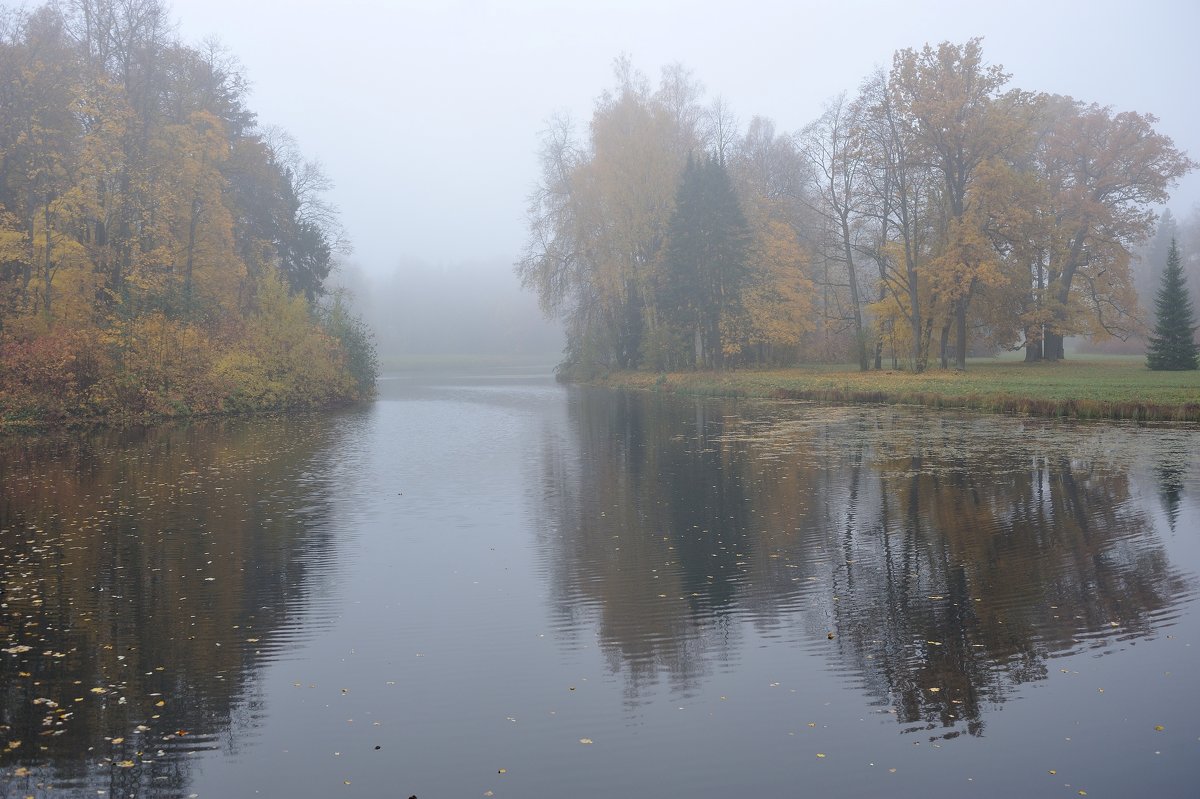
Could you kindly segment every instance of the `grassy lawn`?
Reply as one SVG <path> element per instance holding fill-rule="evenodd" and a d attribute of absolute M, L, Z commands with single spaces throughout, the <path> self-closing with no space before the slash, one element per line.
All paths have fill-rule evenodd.
<path fill-rule="evenodd" d="M 806 366 L 776 370 L 742 370 L 725 372 L 647 373 L 615 373 L 602 381 L 605 385 L 706 395 L 776 397 L 832 402 L 873 402 L 1088 418 L 1200 421 L 1200 372 L 1153 372 L 1146 368 L 1144 358 L 1133 356 L 1083 356 L 1057 363 L 1026 364 L 1021 361 L 982 359 L 969 361 L 967 372 L 935 369 L 919 374 L 899 371 L 861 372 L 851 365 Z"/>

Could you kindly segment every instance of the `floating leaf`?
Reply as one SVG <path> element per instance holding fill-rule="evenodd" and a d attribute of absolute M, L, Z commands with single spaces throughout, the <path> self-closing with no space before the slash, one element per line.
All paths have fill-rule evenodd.
<path fill-rule="evenodd" d="M 1164 726 L 1160 724 L 1161 725 L 1155 725 L 1154 729 L 1156 730 L 1154 731 L 1162 731 L 1166 728 Z"/>
<path fill-rule="evenodd" d="M 592 739 L 584 737 L 586 738 L 583 738 L 579 739 L 579 743 L 587 745 L 588 744 L 592 744 L 594 743 Z"/>

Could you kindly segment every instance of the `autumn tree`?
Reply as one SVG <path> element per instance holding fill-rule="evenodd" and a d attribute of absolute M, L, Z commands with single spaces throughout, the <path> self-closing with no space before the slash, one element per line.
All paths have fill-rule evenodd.
<path fill-rule="evenodd" d="M 868 167 L 864 176 L 870 195 L 863 207 L 873 229 L 870 235 L 872 256 L 878 266 L 880 293 L 873 309 L 884 326 L 891 329 L 893 338 L 908 351 L 912 370 L 920 372 L 926 368 L 933 320 L 927 308 L 934 301 L 925 277 L 933 253 L 937 199 L 937 181 L 925 163 L 911 121 L 904 118 L 889 74 L 880 71 L 864 84 L 860 99 L 860 142 L 865 151 Z"/>
<path fill-rule="evenodd" d="M 252 394 L 248 407 L 288 404 L 313 405 L 364 394 L 376 367 L 363 332 L 345 312 L 323 313 L 316 307 L 335 252 L 345 249 L 335 210 L 325 198 L 331 183 L 314 160 L 304 159 L 289 138 L 258 126 L 245 104 L 246 83 L 235 60 L 214 43 L 192 48 L 175 38 L 161 0 L 63 0 L 28 11 L 0 11 L 0 322 L 5 368 L 0 371 L 0 420 L 14 413 L 51 418 L 110 412 L 145 414 L 222 411 L 255 372 L 223 368 L 279 347 L 305 356 L 287 359 L 269 378 L 288 387 Z M 274 295 L 280 283 L 286 287 L 286 301 Z"/>
<path fill-rule="evenodd" d="M 729 171 L 749 228 L 747 258 L 748 272 L 739 300 L 742 311 L 730 319 L 735 324 L 726 343 L 738 348 L 742 359 L 764 363 L 780 363 L 795 359 L 806 336 L 814 330 L 814 282 L 811 275 L 812 257 L 802 237 L 810 225 L 804 198 L 809 172 L 791 136 L 777 134 L 773 122 L 757 115 L 751 119 L 744 134 L 736 138 L 727 155 Z M 720 160 L 720 152 L 714 144 L 711 152 Z"/>
<path fill-rule="evenodd" d="M 801 132 L 802 149 L 813 171 L 814 206 L 827 231 L 832 244 L 832 258 L 842 264 L 847 281 L 849 314 L 853 324 L 856 358 L 862 372 L 869 368 L 866 327 L 864 323 L 863 300 L 855 259 L 859 234 L 856 207 L 861 181 L 864 153 L 857 139 L 855 112 L 844 93 L 829 103 L 822 115 Z"/>
<path fill-rule="evenodd" d="M 1147 362 L 1150 369 L 1157 370 L 1192 370 L 1200 368 L 1200 347 L 1195 343 L 1196 320 L 1186 285 L 1176 242 L 1172 239 L 1159 291 L 1156 297 L 1156 326 L 1147 346 Z"/>
<path fill-rule="evenodd" d="M 1169 188 L 1196 165 L 1154 128 L 1155 116 L 1114 110 L 1065 98 L 1046 98 L 1047 132 L 1042 141 L 1039 168 L 1048 193 L 1044 213 L 1047 225 L 1046 299 L 1048 320 L 1042 337 L 1044 358 L 1051 360 L 1063 359 L 1063 337 L 1074 334 L 1123 334 L 1133 329 L 1136 300 L 1130 271 L 1131 249 L 1152 232 L 1155 215 L 1151 207 L 1167 201 Z"/>
<path fill-rule="evenodd" d="M 524 284 L 537 291 L 544 309 L 562 315 L 568 323 L 568 359 L 576 364 L 633 368 L 647 358 L 658 363 L 670 345 L 656 305 L 658 272 L 677 185 L 689 152 L 695 150 L 700 110 L 693 103 L 698 94 L 687 71 L 669 67 L 658 92 L 651 92 L 648 81 L 624 58 L 616 61 L 617 88 L 600 96 L 592 117 L 587 145 L 577 141 L 569 123 L 554 122 L 543 136 L 543 176 L 531 199 L 529 214 L 530 237 L 517 270 Z"/>
<path fill-rule="evenodd" d="M 1025 141 L 1028 128 L 1030 97 L 1017 90 L 1001 93 L 1009 77 L 999 66 L 984 63 L 980 38 L 961 45 L 944 42 L 935 49 L 927 44 L 921 51 L 904 50 L 896 54 L 890 79 L 899 113 L 915 131 L 916 144 L 940 183 L 937 188 L 939 210 L 937 251 L 930 264 L 936 296 L 947 308 L 942 337 L 943 366 L 951 318 L 956 330 L 955 352 L 957 369 L 966 368 L 968 312 L 972 299 L 982 286 L 1000 284 L 1003 263 L 987 236 L 989 202 L 980 177 L 985 170 L 991 173 L 987 187 L 1003 191 L 997 172 L 1006 169 L 1005 158 Z"/>

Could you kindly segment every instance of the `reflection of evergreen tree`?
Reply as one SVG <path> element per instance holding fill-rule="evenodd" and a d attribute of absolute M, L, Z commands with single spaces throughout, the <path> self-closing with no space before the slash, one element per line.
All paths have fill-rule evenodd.
<path fill-rule="evenodd" d="M 1183 484 L 1187 459 L 1187 452 L 1174 452 L 1157 464 L 1155 468 L 1159 491 L 1171 530 L 1174 531 L 1178 520 L 1183 490 Z"/>

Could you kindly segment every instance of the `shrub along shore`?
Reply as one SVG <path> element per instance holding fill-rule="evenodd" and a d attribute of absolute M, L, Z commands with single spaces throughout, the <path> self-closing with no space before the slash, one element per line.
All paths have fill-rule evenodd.
<path fill-rule="evenodd" d="M 861 372 L 848 365 L 824 365 L 772 370 L 698 371 L 676 373 L 614 372 L 591 382 L 609 387 L 706 396 L 792 399 L 834 404 L 863 403 L 913 405 L 1066 418 L 1153 421 L 1200 422 L 1200 372 L 1152 372 L 1141 358 L 1099 360 L 1087 358 L 1050 363 L 1031 363 L 983 360 L 970 362 L 966 371 L 936 370 L 919 373 L 894 370 Z"/>

